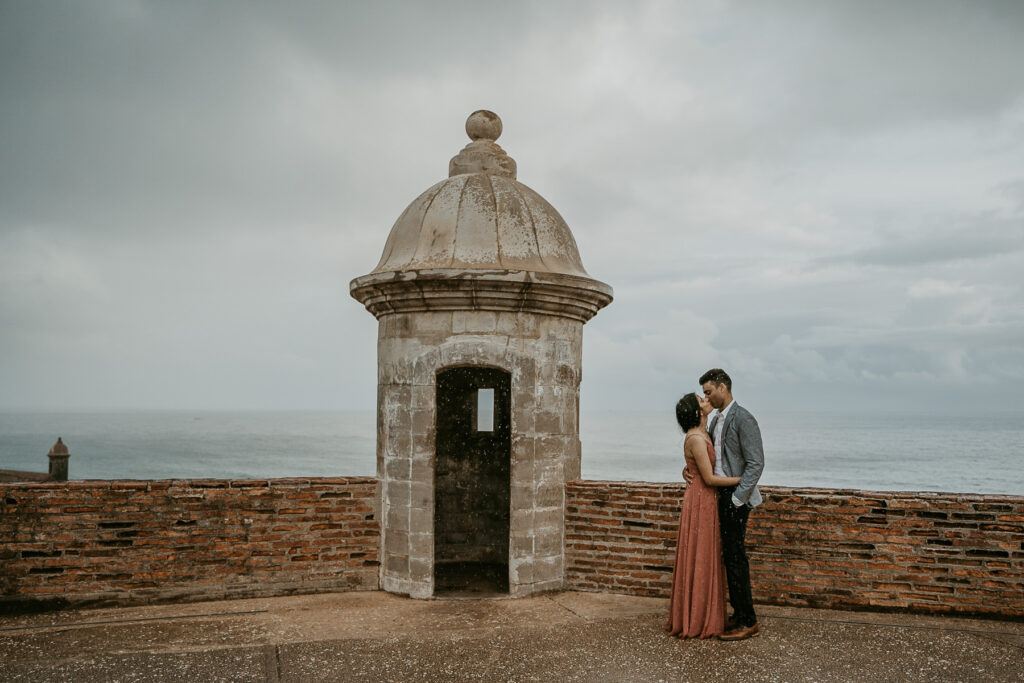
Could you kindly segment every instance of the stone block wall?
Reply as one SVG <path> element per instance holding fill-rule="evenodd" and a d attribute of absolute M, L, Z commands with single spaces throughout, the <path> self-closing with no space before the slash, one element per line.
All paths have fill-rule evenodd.
<path fill-rule="evenodd" d="M 564 482 L 580 477 L 579 394 L 583 322 L 577 320 L 528 312 L 466 310 L 385 314 L 380 318 L 378 340 L 378 423 L 377 457 L 381 496 L 378 506 L 383 523 L 383 589 L 422 598 L 433 596 L 434 564 L 434 463 L 436 444 L 435 388 L 437 372 L 448 368 L 473 366 L 497 368 L 511 374 L 511 498 L 509 548 L 509 592 L 514 596 L 561 588 L 564 580 Z"/>
<path fill-rule="evenodd" d="M 76 481 L 64 483 L 0 484 L 0 609 L 25 609 L 95 604 L 125 604 L 263 596 L 378 588 L 379 530 L 372 506 L 377 482 L 373 478 L 270 479 L 266 480 Z"/>
<path fill-rule="evenodd" d="M 755 602 L 840 609 L 903 610 L 927 613 L 956 613 L 1024 619 L 1024 497 L 938 493 L 908 493 L 762 487 L 767 500 L 750 515 L 747 540 Z M 663 597 L 669 594 L 683 484 L 578 481 L 567 484 L 566 543 L 567 588 Z"/>

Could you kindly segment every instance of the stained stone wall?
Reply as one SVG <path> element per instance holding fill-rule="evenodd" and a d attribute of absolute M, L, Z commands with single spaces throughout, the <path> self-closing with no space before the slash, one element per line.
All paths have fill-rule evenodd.
<path fill-rule="evenodd" d="M 511 373 L 511 508 L 509 548 L 509 593 L 515 597 L 564 586 L 564 538 L 565 482 L 580 478 L 580 450 L 578 430 L 582 321 L 527 312 L 470 311 L 395 313 L 380 317 L 378 341 L 378 515 L 383 521 L 381 585 L 385 590 L 423 598 L 433 596 L 434 510 L 433 484 L 436 428 L 435 385 L 438 371 L 458 366 L 488 366 Z"/>

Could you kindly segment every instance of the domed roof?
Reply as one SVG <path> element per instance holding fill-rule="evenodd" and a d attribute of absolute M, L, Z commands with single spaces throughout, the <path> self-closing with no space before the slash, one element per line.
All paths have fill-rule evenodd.
<path fill-rule="evenodd" d="M 582 264 L 575 240 L 567 224 L 554 207 L 536 192 L 516 180 L 516 163 L 494 142 L 501 134 L 501 120 L 488 110 L 471 113 L 465 128 L 472 141 L 450 162 L 448 178 L 428 189 L 410 204 L 392 227 L 380 261 L 373 273 L 444 269 L 512 270 L 589 277 Z"/>
<path fill-rule="evenodd" d="M 472 141 L 449 163 L 449 177 L 426 191 L 413 201 L 393 225 L 378 266 L 370 273 L 350 281 L 350 294 L 377 318 L 396 313 L 472 310 L 527 312 L 564 317 L 585 322 L 612 301 L 612 288 L 590 277 L 584 270 L 573 235 L 559 213 L 535 191 L 516 181 L 516 163 L 495 142 L 501 132 L 501 120 L 490 111 L 477 111 L 470 115 L 465 128 Z"/>

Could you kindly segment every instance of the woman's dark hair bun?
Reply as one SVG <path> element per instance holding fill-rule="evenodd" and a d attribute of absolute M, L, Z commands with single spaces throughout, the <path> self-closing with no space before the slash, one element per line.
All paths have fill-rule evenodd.
<path fill-rule="evenodd" d="M 695 393 L 690 393 L 683 396 L 676 404 L 676 418 L 679 425 L 684 433 L 690 429 L 700 424 L 701 418 L 701 412 L 700 405 Z"/>

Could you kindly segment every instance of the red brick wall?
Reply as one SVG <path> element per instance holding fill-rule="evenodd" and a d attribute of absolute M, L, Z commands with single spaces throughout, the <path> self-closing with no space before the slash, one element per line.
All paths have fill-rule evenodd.
<path fill-rule="evenodd" d="M 81 481 L 39 484 L 0 484 L 0 608 L 11 610 L 72 605 L 214 599 L 377 588 L 380 533 L 374 514 L 375 478 L 320 478 L 263 480 Z"/>
<path fill-rule="evenodd" d="M 380 533 L 374 513 L 375 478 L 322 478 L 257 481 L 79 481 L 39 484 L 0 484 L 0 609 L 281 595 L 293 593 L 377 588 Z M 1024 617 L 1024 497 L 918 493 L 887 493 L 765 487 L 768 501 L 751 514 L 748 535 L 755 599 L 762 603 L 856 609 L 888 609 Z M 669 591 L 682 485 L 587 481 L 567 485 L 566 568 L 568 588 L 664 597 Z"/>
<path fill-rule="evenodd" d="M 747 541 L 755 600 L 762 603 L 848 609 L 901 610 L 1024 618 L 1024 497 L 935 493 L 906 493 L 764 487 L 767 501 L 750 514 Z M 669 593 L 683 485 L 584 481 L 567 485 L 566 550 L 567 583 L 571 589 L 663 596 Z"/>

